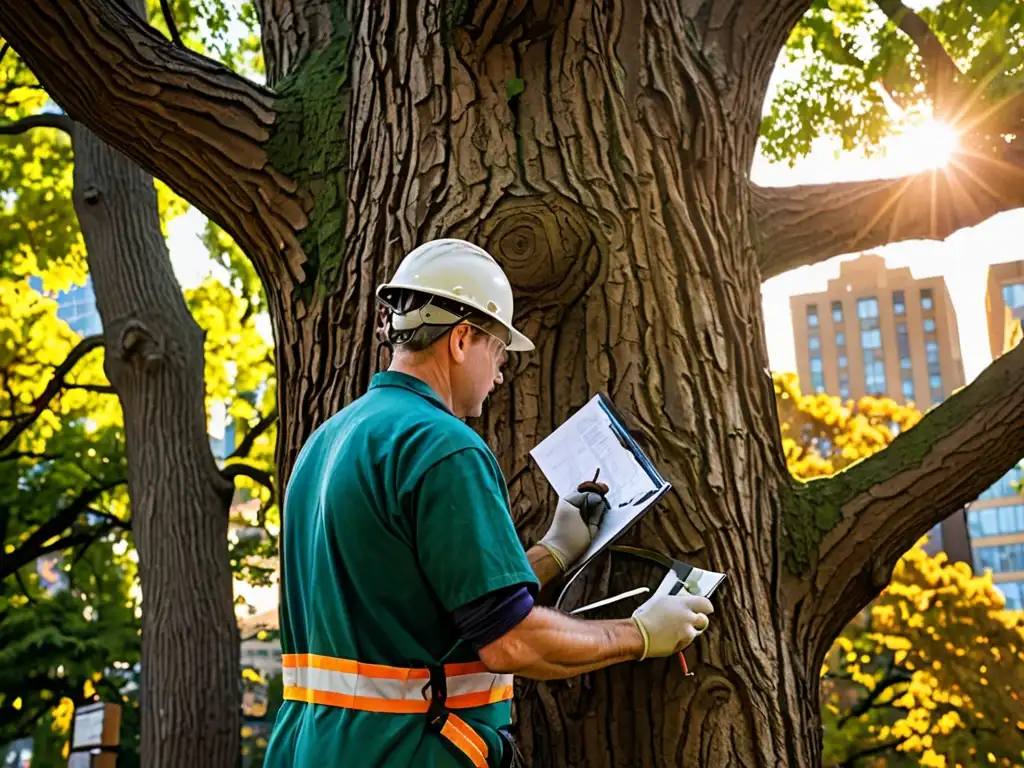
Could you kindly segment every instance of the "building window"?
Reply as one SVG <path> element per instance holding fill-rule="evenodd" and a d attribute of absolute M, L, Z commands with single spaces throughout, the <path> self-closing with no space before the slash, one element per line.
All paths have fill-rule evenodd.
<path fill-rule="evenodd" d="M 926 341 L 926 359 L 929 364 L 938 363 L 939 361 L 939 350 L 938 343 L 933 340 Z"/>
<path fill-rule="evenodd" d="M 1022 503 L 982 509 L 969 509 L 967 514 L 970 537 L 978 539 L 991 536 L 1010 534 L 1024 533 L 1024 499 Z"/>
<path fill-rule="evenodd" d="M 921 299 L 921 310 L 930 311 L 934 309 L 933 297 L 931 289 L 922 289 L 920 293 Z"/>
<path fill-rule="evenodd" d="M 1024 479 L 1024 468 L 1019 466 L 1012 469 L 980 495 L 978 499 L 991 500 L 1005 498 L 1014 498 L 1018 497 L 1021 491 L 1019 487 Z"/>
<path fill-rule="evenodd" d="M 858 300 L 857 307 L 863 353 L 863 359 L 866 393 L 870 395 L 879 395 L 886 393 L 886 385 L 884 359 L 882 348 L 881 330 L 878 315 L 878 302 L 876 298 L 871 297 Z"/>
<path fill-rule="evenodd" d="M 820 356 L 812 356 L 810 360 L 811 378 L 812 388 L 815 393 L 820 393 L 824 392 L 823 367 L 823 363 Z"/>
<path fill-rule="evenodd" d="M 878 318 L 878 303 L 876 298 L 872 297 L 858 300 L 858 316 L 861 320 L 868 318 Z"/>
<path fill-rule="evenodd" d="M 942 380 L 940 375 L 930 375 L 929 380 L 929 385 L 931 389 L 941 391 L 942 387 Z"/>
<path fill-rule="evenodd" d="M 839 381 L 839 393 L 840 397 L 845 398 L 849 398 L 850 396 L 849 377 L 845 375 L 841 375 Z"/>
<path fill-rule="evenodd" d="M 1011 284 L 1002 286 L 1002 293 L 1005 306 L 1011 309 L 1015 309 L 1024 307 L 1024 282 Z"/>
<path fill-rule="evenodd" d="M 809 327 L 814 328 L 819 327 L 819 321 L 816 304 L 811 304 L 807 306 L 807 323 Z"/>
<path fill-rule="evenodd" d="M 936 329 L 936 324 L 934 318 L 925 318 L 923 323 L 924 327 L 924 331 L 927 333 L 934 333 Z"/>
<path fill-rule="evenodd" d="M 901 383 L 902 393 L 905 399 L 910 400 L 914 400 L 914 385 L 912 379 L 902 378 Z"/>
<path fill-rule="evenodd" d="M 1024 570 L 1024 542 L 1001 545 L 977 547 L 974 552 L 980 569 L 989 569 L 996 573 L 1011 572 Z"/>
<path fill-rule="evenodd" d="M 835 337 L 837 346 L 841 347 L 845 345 L 845 332 L 841 331 L 837 332 Z"/>
<path fill-rule="evenodd" d="M 1024 609 L 1024 581 L 1010 581 L 997 583 L 993 585 L 996 589 L 1002 593 L 1006 602 L 1005 609 L 1015 611 Z"/>
<path fill-rule="evenodd" d="M 833 322 L 837 324 L 842 323 L 844 319 L 843 314 L 843 306 L 841 301 L 833 301 L 831 305 L 832 316 Z"/>
<path fill-rule="evenodd" d="M 818 336 L 811 336 L 809 339 L 809 348 L 812 350 L 820 350 L 820 340 Z"/>
<path fill-rule="evenodd" d="M 838 365 L 840 369 L 844 369 L 844 368 L 848 367 L 848 358 L 844 355 L 840 355 L 837 359 Z"/>
<path fill-rule="evenodd" d="M 894 314 L 898 316 L 905 315 L 905 300 L 903 291 L 893 291 L 893 302 Z"/>

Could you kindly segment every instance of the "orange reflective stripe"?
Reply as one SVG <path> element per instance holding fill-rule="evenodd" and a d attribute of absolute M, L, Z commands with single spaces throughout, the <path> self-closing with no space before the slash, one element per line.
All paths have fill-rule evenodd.
<path fill-rule="evenodd" d="M 482 662 L 466 662 L 462 663 L 446 664 L 444 668 L 446 676 L 450 677 L 454 676 L 472 674 L 489 673 L 489 671 Z"/>
<path fill-rule="evenodd" d="M 508 700 L 513 697 L 513 686 L 509 685 L 490 689 L 490 690 L 473 693 L 451 696 L 446 699 L 446 705 L 453 709 L 461 709 L 477 707 Z"/>
<path fill-rule="evenodd" d="M 488 768 L 487 758 L 488 752 L 487 745 L 473 729 L 463 720 L 453 713 L 449 713 L 447 720 L 441 730 L 441 735 L 448 739 L 451 743 L 467 756 L 476 768 Z"/>

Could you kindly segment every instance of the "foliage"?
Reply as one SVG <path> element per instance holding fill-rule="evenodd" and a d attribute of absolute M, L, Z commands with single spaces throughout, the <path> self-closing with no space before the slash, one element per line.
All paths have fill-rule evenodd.
<path fill-rule="evenodd" d="M 903 556 L 894 570 L 891 583 L 863 615 L 846 627 L 831 649 L 822 671 L 823 762 L 827 765 L 855 765 L 859 756 L 885 759 L 887 765 L 965 766 L 986 763 L 1017 765 L 1024 759 L 1024 706 L 1020 700 L 1024 682 L 1024 618 L 1008 613 L 1001 595 L 993 588 L 990 575 L 975 577 L 965 563 L 948 563 L 944 552 L 931 557 L 918 544 Z M 830 475 L 886 447 L 898 432 L 911 428 L 922 418 L 913 405 L 901 405 L 888 398 L 863 397 L 856 403 L 825 395 L 802 395 L 795 374 L 774 374 L 776 398 L 788 467 L 794 476 L 805 479 Z"/>
<path fill-rule="evenodd" d="M 785 455 L 791 474 L 803 480 L 831 475 L 887 446 L 899 432 L 910 428 L 920 421 L 921 415 L 913 405 L 902 405 L 889 398 L 864 397 L 856 402 L 825 394 L 801 394 L 796 374 L 786 373 L 773 376 Z"/>
<path fill-rule="evenodd" d="M 878 151 L 883 138 L 931 115 L 932 109 L 928 96 L 928 73 L 913 42 L 869 0 L 817 0 L 791 33 L 783 54 L 781 76 L 775 84 L 762 126 L 760 150 L 772 161 L 793 161 L 808 154 L 818 137 L 836 137 L 843 150 Z M 969 4 L 954 0 L 943 0 L 919 11 L 964 74 L 966 82 L 984 84 L 981 100 L 989 104 L 998 103 L 1024 87 L 1024 5 L 1012 0 L 978 0 Z M 986 111 L 981 103 L 972 112 Z"/>

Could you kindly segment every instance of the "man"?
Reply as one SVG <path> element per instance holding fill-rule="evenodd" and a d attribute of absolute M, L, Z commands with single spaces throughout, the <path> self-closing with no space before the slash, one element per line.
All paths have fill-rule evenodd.
<path fill-rule="evenodd" d="M 512 290 L 501 268 L 485 250 L 458 239 L 430 241 L 411 252 L 377 295 L 385 311 L 385 334 L 395 351 L 389 370 L 374 376 L 368 392 L 316 429 L 297 458 L 284 503 L 280 610 L 285 690 L 266 756 L 266 766 L 481 768 L 514 765 L 516 750 L 508 734 L 513 673 L 536 679 L 565 678 L 620 662 L 669 655 L 687 646 L 706 626 L 713 606 L 702 597 L 657 593 L 625 621 L 582 621 L 533 604 L 539 587 L 568 568 L 585 550 L 606 506 L 602 484 L 582 483 L 579 491 L 559 501 L 549 531 L 525 554 L 513 527 L 505 483 L 496 460 L 484 442 L 462 419 L 479 416 L 486 397 L 500 382 L 507 351 L 531 351 L 534 345 L 512 326 Z"/>

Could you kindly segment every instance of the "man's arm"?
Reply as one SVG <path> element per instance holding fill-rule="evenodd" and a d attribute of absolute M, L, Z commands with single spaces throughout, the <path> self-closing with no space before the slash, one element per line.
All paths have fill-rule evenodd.
<path fill-rule="evenodd" d="M 508 633 L 479 649 L 479 658 L 489 670 L 496 673 L 510 673 L 537 680 L 564 679 L 623 662 L 640 659 L 644 654 L 645 640 L 636 622 L 632 619 L 601 621 L 578 620 L 556 611 L 535 606 L 527 616 Z"/>

